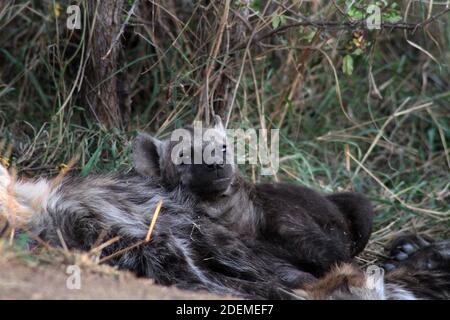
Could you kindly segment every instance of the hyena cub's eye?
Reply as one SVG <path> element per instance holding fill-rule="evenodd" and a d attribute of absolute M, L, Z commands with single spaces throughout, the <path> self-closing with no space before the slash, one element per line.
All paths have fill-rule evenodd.
<path fill-rule="evenodd" d="M 187 164 L 186 160 L 184 159 L 185 157 L 185 153 L 184 155 L 183 151 L 180 151 L 179 156 L 180 159 L 182 159 L 180 163 L 179 164 L 179 165 L 183 165 Z"/>

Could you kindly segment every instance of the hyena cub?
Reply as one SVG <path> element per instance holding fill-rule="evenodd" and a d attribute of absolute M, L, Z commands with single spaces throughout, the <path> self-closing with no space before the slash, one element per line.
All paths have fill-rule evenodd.
<path fill-rule="evenodd" d="M 227 144 L 225 130 L 219 117 L 215 117 L 214 132 L 215 139 L 204 139 L 195 146 L 194 127 L 185 128 L 191 136 L 186 150 L 186 141 L 161 140 L 144 133 L 138 135 L 135 141 L 134 151 L 135 167 L 138 173 L 158 179 L 163 187 L 169 190 L 179 190 L 196 200 L 196 206 L 216 223 L 224 226 L 236 233 L 249 244 L 256 239 L 258 244 L 264 243 L 265 248 L 280 258 L 294 265 L 297 270 L 287 268 L 278 270 L 289 285 L 293 287 L 321 276 L 336 263 L 349 261 L 365 247 L 371 233 L 373 213 L 371 203 L 361 194 L 348 192 L 323 195 L 308 188 L 293 184 L 277 183 L 252 184 L 244 179 L 239 173 L 232 162 L 220 160 L 226 159 L 232 147 Z M 217 161 L 207 164 L 205 160 L 195 164 L 194 159 L 202 159 L 207 149 L 219 150 L 224 155 Z M 176 149 L 184 142 L 182 150 Z M 180 157 L 180 162 L 173 158 Z"/>
<path fill-rule="evenodd" d="M 304 299 L 354 300 L 358 299 L 367 300 L 408 300 L 431 299 L 450 299 L 450 240 L 438 241 L 433 241 L 417 235 L 406 235 L 398 238 L 391 243 L 390 258 L 384 265 L 386 272 L 379 268 L 372 268 L 364 273 L 354 265 L 344 264 L 339 266 L 314 283 L 303 286 L 302 290 L 297 290 L 295 294 Z"/>
<path fill-rule="evenodd" d="M 134 272 L 138 275 L 153 278 L 158 284 L 175 285 L 189 290 L 202 289 L 216 293 L 248 298 L 278 299 L 293 297 L 270 269 L 279 261 L 269 255 L 259 255 L 247 247 L 235 233 L 211 221 L 209 217 L 197 213 L 191 199 L 179 190 L 168 192 L 154 179 L 131 173 L 126 175 L 112 174 L 82 178 L 66 176 L 62 181 L 41 179 L 14 181 L 5 168 L 0 165 L 0 215 L 4 215 L 16 229 L 29 234 L 32 239 L 40 239 L 54 246 L 66 246 L 70 249 L 89 250 L 118 236 L 118 241 L 102 249 L 100 258 L 114 266 Z M 153 214 L 160 199 L 163 204 L 150 240 L 145 241 Z"/>

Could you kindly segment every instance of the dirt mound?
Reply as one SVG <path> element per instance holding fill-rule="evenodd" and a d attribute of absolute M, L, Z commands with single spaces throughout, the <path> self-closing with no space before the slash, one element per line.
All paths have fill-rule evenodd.
<path fill-rule="evenodd" d="M 80 278 L 80 289 L 68 289 L 67 285 L 67 281 L 70 275 L 66 273 L 66 267 L 49 265 L 47 266 L 36 266 L 32 267 L 17 261 L 0 262 L 0 299 L 223 299 L 225 298 L 205 292 L 193 292 L 182 290 L 172 287 L 165 287 L 154 284 L 151 279 L 136 278 L 135 276 L 127 272 L 116 271 L 99 273 L 86 269 L 81 269 Z"/>

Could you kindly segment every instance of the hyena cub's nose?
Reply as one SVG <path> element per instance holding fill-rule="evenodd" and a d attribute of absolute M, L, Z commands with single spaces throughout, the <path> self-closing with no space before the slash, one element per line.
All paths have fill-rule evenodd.
<path fill-rule="evenodd" d="M 214 170 L 221 169 L 224 167 L 224 164 L 214 163 L 210 164 L 206 164 L 206 166 L 210 171 Z"/>

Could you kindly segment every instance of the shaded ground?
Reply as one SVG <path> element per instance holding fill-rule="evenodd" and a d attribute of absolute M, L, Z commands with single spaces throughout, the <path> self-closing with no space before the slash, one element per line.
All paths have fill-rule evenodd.
<path fill-rule="evenodd" d="M 20 262 L 14 261 L 0 261 L 0 299 L 224 299 L 224 297 L 217 296 L 206 292 L 193 292 L 181 290 L 173 287 L 165 287 L 154 284 L 150 279 L 137 278 L 128 272 L 120 272 L 114 271 L 110 273 L 100 273 L 85 269 L 81 270 L 81 289 L 77 290 L 73 290 L 67 289 L 66 284 L 68 276 L 65 272 L 65 267 L 49 265 L 32 267 Z"/>

